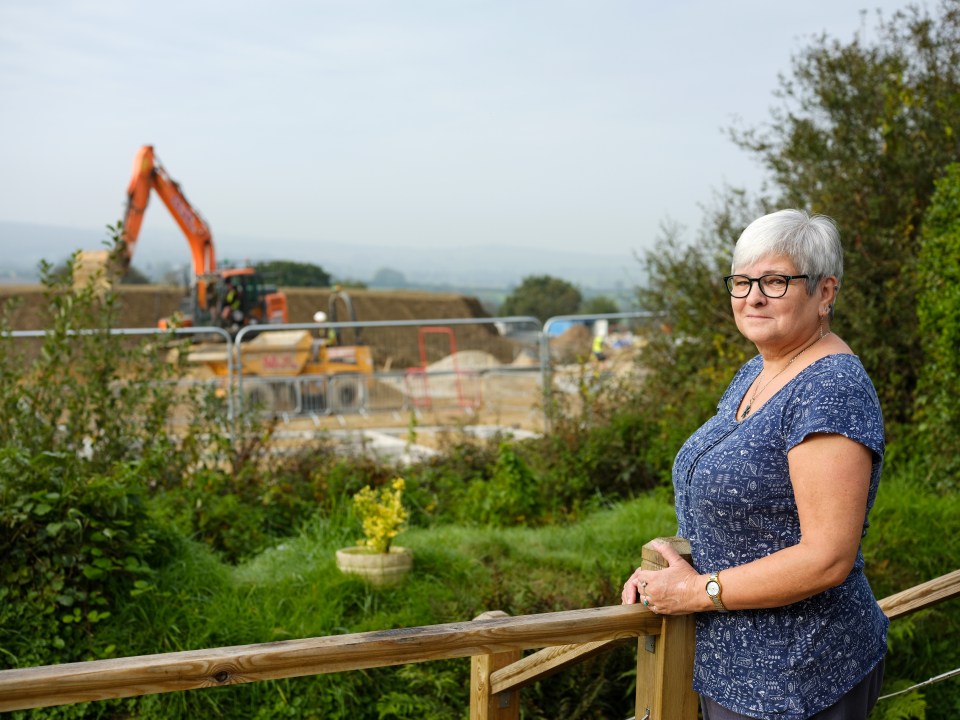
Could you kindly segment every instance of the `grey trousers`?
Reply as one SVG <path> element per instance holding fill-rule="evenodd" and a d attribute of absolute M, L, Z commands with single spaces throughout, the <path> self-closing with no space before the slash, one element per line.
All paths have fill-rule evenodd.
<path fill-rule="evenodd" d="M 865 720 L 876 703 L 882 685 L 885 661 L 881 660 L 874 669 L 835 704 L 808 718 L 808 720 Z M 728 710 L 707 697 L 701 696 L 701 708 L 703 720 L 752 720 L 752 716 L 745 715 Z"/>

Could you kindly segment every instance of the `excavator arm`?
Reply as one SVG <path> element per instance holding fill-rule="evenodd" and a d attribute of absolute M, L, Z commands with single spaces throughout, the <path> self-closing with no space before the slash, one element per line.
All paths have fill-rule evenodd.
<path fill-rule="evenodd" d="M 210 229 L 200 214 L 191 205 L 176 182 L 167 173 L 155 155 L 153 146 L 147 145 L 140 148 L 135 157 L 133 170 L 127 192 L 127 204 L 123 222 L 123 260 L 125 267 L 130 265 L 151 191 L 157 192 L 186 237 L 190 246 L 199 302 L 206 303 L 206 284 L 200 279 L 216 271 L 216 258 Z"/>
<path fill-rule="evenodd" d="M 254 268 L 245 268 L 218 270 L 211 232 L 206 222 L 187 200 L 178 183 L 171 178 L 156 157 L 153 146 L 144 144 L 137 152 L 127 192 L 127 203 L 122 225 L 122 242 L 120 262 L 126 269 L 131 263 L 146 209 L 152 192 L 157 193 L 188 240 L 192 257 L 194 275 L 190 297 L 186 299 L 189 306 L 177 319 L 178 324 L 193 325 L 197 323 L 229 321 L 238 327 L 245 324 L 271 322 L 289 322 L 286 295 L 275 288 L 261 283 Z M 223 313 L 224 308 L 218 305 L 226 296 L 226 281 L 231 277 L 243 286 L 241 307 L 236 309 L 240 317 L 239 321 Z M 169 320 L 160 320 L 160 327 L 169 327 Z M 92 274 L 84 271 L 85 277 Z"/>

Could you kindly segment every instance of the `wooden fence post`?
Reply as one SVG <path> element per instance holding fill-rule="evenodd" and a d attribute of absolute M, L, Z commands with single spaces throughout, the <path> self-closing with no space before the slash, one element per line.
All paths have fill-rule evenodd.
<path fill-rule="evenodd" d="M 660 635 L 638 637 L 636 692 L 636 720 L 696 720 L 698 716 L 699 699 L 692 686 L 695 645 L 695 624 L 694 615 L 662 616 Z M 658 570 L 668 566 L 662 556 L 647 543 L 642 550 L 642 569 Z M 672 537 L 658 540 L 670 543 L 686 560 L 691 560 L 689 544 L 684 538 Z"/>
<path fill-rule="evenodd" d="M 519 690 L 515 689 L 501 692 L 496 695 L 491 695 L 491 676 L 495 671 L 510 665 L 522 658 L 522 651 L 518 649 L 471 657 L 470 716 L 470 720 L 519 720 Z M 507 613 L 497 610 L 485 612 L 474 620 L 508 617 Z"/>

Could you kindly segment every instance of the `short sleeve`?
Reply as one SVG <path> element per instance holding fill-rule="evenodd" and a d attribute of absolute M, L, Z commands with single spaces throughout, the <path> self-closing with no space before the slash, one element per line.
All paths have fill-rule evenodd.
<path fill-rule="evenodd" d="M 858 359 L 851 355 L 836 356 L 837 361 L 808 374 L 793 388 L 793 396 L 785 414 L 784 435 L 788 451 L 814 433 L 839 434 L 862 444 L 872 451 L 876 462 L 882 459 L 885 445 L 882 415 L 875 389 Z"/>

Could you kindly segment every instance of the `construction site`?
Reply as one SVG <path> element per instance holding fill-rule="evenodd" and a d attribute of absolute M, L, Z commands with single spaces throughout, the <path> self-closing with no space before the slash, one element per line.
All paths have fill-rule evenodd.
<path fill-rule="evenodd" d="M 81 250 L 74 267 L 74 287 L 115 288 L 118 302 L 117 332 L 143 333 L 144 329 L 176 333 L 175 358 L 184 368 L 184 382 L 213 384 L 228 401 L 228 412 L 255 411 L 279 418 L 289 434 L 379 429 L 389 434 L 416 423 L 425 438 L 431 428 L 470 427 L 479 432 L 541 432 L 545 426 L 544 393 L 556 390 L 579 402 L 586 375 L 624 375 L 635 371 L 632 340 L 617 343 L 605 317 L 568 320 L 554 333 L 534 318 L 491 318 L 476 298 L 455 294 L 332 288 L 279 288 L 253 268 L 219 266 L 211 228 L 157 159 L 153 146 L 145 145 L 136 152 L 116 251 Z M 132 263 L 149 199 L 156 194 L 185 236 L 193 269 L 188 287 L 117 284 Z M 15 296 L 20 300 L 10 315 L 11 331 L 43 331 L 46 320 L 42 286 L 0 286 L 0 306 Z"/>
<path fill-rule="evenodd" d="M 635 344 L 627 333 L 608 333 L 605 359 L 600 363 L 591 351 L 596 326 L 605 326 L 605 321 L 572 322 L 547 340 L 538 321 L 489 317 L 477 300 L 463 295 L 394 291 L 284 288 L 288 311 L 287 323 L 245 327 L 235 341 L 188 336 L 183 345 L 191 381 L 217 383 L 248 409 L 256 408 L 281 419 L 281 435 L 304 438 L 318 432 L 364 431 L 368 441 L 377 431 L 385 444 L 406 434 L 412 423 L 417 425 L 419 441 L 428 447 L 435 444 L 430 438 L 442 429 L 459 428 L 478 433 L 507 432 L 518 434 L 543 432 L 544 371 L 550 370 L 550 388 L 577 403 L 584 376 L 625 376 L 635 371 Z M 171 316 L 183 304 L 185 288 L 151 285 L 121 285 L 116 288 L 118 303 L 117 329 L 157 329 L 157 319 Z M 18 297 L 10 315 L 12 331 L 43 331 L 47 322 L 43 286 L 0 286 L 0 307 Z M 350 313 L 335 315 L 345 299 L 349 302 Z M 317 312 L 337 316 L 317 324 Z M 228 353 L 235 367 L 228 368 Z"/>

